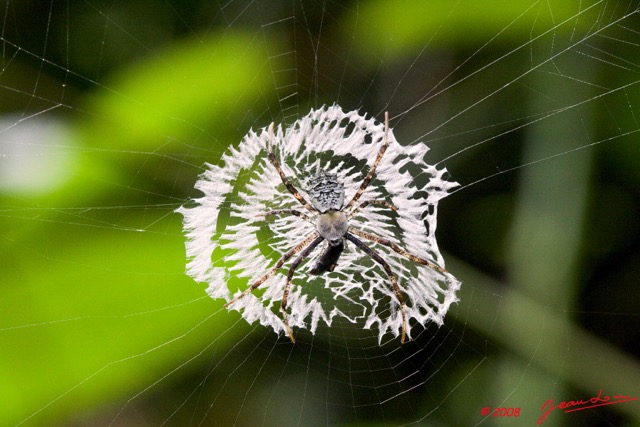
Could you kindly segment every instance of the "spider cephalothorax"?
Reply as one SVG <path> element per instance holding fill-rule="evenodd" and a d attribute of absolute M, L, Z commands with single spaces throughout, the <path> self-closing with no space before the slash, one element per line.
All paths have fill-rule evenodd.
<path fill-rule="evenodd" d="M 284 186 L 311 215 L 295 209 L 284 209 L 268 211 L 264 215 L 294 215 L 314 225 L 315 230 L 308 235 L 304 240 L 285 253 L 267 273 L 249 287 L 227 303 L 226 308 L 256 289 L 272 276 L 291 258 L 297 255 L 289 268 L 280 306 L 283 323 L 291 341 L 295 343 L 293 333 L 289 325 L 287 311 L 287 302 L 293 275 L 300 264 L 325 240 L 326 246 L 309 271 L 310 274 L 320 274 L 333 271 L 344 249 L 346 240 L 351 242 L 381 266 L 387 275 L 400 308 L 402 320 L 401 340 L 404 344 L 407 328 L 404 298 L 395 276 L 390 266 L 379 253 L 363 242 L 360 238 L 385 246 L 389 248 L 407 259 L 445 273 L 444 269 L 422 258 L 415 256 L 391 241 L 353 227 L 349 224 L 349 220 L 358 214 L 361 210 L 370 205 L 383 206 L 395 211 L 397 207 L 385 200 L 366 200 L 357 205 L 358 201 L 369 185 L 388 147 L 388 114 L 385 114 L 385 128 L 384 141 L 371 168 L 352 198 L 345 206 L 344 186 L 337 175 L 321 171 L 310 180 L 307 191 L 310 203 L 305 198 L 290 181 L 282 169 L 274 153 L 272 145 L 274 124 L 269 127 L 268 156 L 270 162 L 278 173 Z"/>

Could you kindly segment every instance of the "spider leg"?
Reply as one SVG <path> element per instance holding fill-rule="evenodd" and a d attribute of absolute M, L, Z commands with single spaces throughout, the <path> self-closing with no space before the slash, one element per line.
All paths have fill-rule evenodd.
<path fill-rule="evenodd" d="M 439 271 L 443 273 L 448 273 L 448 271 L 441 267 L 422 258 L 416 256 L 408 252 L 396 244 L 388 240 L 360 230 L 350 228 L 349 232 L 358 236 L 366 239 L 373 242 L 386 246 L 390 248 L 399 254 L 415 262 L 426 266 Z"/>
<path fill-rule="evenodd" d="M 400 304 L 400 308 L 402 319 L 401 343 L 405 343 L 407 324 L 405 312 L 405 305 L 406 305 L 399 286 L 389 264 L 374 250 L 367 245 L 352 234 L 347 232 L 344 237 L 353 243 L 383 267 L 389 278 L 393 286 L 393 289 L 397 299 Z"/>
<path fill-rule="evenodd" d="M 308 210 L 312 212 L 316 211 L 306 200 L 300 193 L 296 187 L 292 185 L 286 176 L 274 154 L 273 149 L 272 142 L 273 138 L 274 122 L 269 127 L 268 157 L 269 160 L 278 172 L 283 183 L 290 193 Z"/>
<path fill-rule="evenodd" d="M 300 243 L 283 255 L 281 259 L 275 264 L 273 268 L 239 295 L 224 305 L 225 308 L 227 308 L 260 286 L 269 278 L 290 258 L 301 251 L 315 239 L 319 237 L 318 232 L 314 232 L 306 238 Z"/>
<path fill-rule="evenodd" d="M 359 212 L 366 207 L 370 205 L 375 205 L 388 207 L 390 209 L 397 212 L 398 208 L 396 206 L 384 200 L 368 200 L 363 202 L 358 206 L 351 211 L 348 215 L 349 218 L 353 218 Z"/>
<path fill-rule="evenodd" d="M 355 204 L 364 192 L 370 183 L 373 178 L 375 174 L 376 169 L 383 157 L 388 147 L 388 133 L 389 127 L 388 123 L 389 119 L 388 116 L 388 112 L 385 112 L 385 131 L 384 142 L 379 151 L 373 165 L 356 193 L 351 201 L 346 205 L 345 209 L 349 208 Z"/>
<path fill-rule="evenodd" d="M 287 301 L 290 290 L 291 282 L 294 272 L 301 263 L 324 239 L 323 237 L 318 237 L 311 242 L 308 246 L 301 251 L 299 255 L 290 266 L 283 295 L 280 306 L 280 310 L 282 314 L 284 325 L 291 341 L 291 342 L 295 344 L 295 340 L 288 323 L 287 308 Z"/>
<path fill-rule="evenodd" d="M 275 210 L 269 211 L 259 215 L 258 216 L 276 215 L 287 214 L 297 216 L 308 222 L 313 223 L 314 223 L 313 219 L 307 215 L 297 210 L 293 209 L 282 209 L 280 210 Z"/>

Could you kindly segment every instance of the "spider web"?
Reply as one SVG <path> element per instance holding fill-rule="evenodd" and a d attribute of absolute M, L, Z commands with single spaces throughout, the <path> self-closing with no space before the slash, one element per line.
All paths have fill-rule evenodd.
<path fill-rule="evenodd" d="M 495 4 L 469 0 L 457 2 L 208 2 L 48 2 L 4 1 L 0 9 L 2 60 L 0 71 L 0 216 L 3 247 L 0 330 L 3 408 L 0 417 L 6 425 L 236 425 L 410 424 L 475 425 L 496 422 L 531 425 L 539 419 L 543 403 L 619 395 L 640 398 L 637 282 L 638 261 L 638 133 L 640 24 L 635 1 L 556 2 L 520 1 Z M 185 274 L 185 238 L 177 208 L 202 195 L 193 185 L 209 164 L 224 169 L 230 147 L 240 147 L 243 136 L 274 124 L 284 130 L 313 110 L 334 104 L 382 123 L 387 110 L 398 151 L 430 147 L 423 160 L 461 184 L 422 218 L 438 215 L 436 235 L 446 267 L 462 284 L 442 323 L 411 321 L 411 339 L 406 344 L 354 320 L 354 297 L 338 304 L 324 285 L 385 284 L 383 272 L 373 261 L 348 252 L 331 275 L 309 278 L 303 265 L 293 282 L 323 305 L 345 312 L 311 331 L 295 327 L 296 345 L 258 322 L 250 323 L 206 294 L 205 287 Z M 344 181 L 352 192 L 374 159 L 368 155 L 346 157 L 350 147 L 341 146 L 308 161 L 290 156 L 283 165 L 300 189 L 321 161 L 358 176 Z M 235 207 L 244 205 L 249 182 L 278 178 L 262 156 L 240 151 L 253 162 L 219 202 L 218 223 L 242 229 Z M 554 410 L 546 424 L 615 425 L 639 423 L 637 400 L 570 413 Z M 296 225 L 287 221 L 257 229 L 261 257 L 276 262 Z M 245 289 L 249 256 L 218 277 L 231 289 Z M 382 208 L 367 211 L 366 222 L 387 223 L 379 232 L 398 239 L 397 220 Z M 391 167 L 371 184 L 377 198 L 393 198 Z M 413 177 L 417 190 L 426 188 L 430 174 L 413 163 L 400 169 Z M 393 295 L 378 298 L 381 318 L 393 317 Z M 394 265 L 402 280 L 420 274 L 410 262 Z M 274 210 L 292 201 L 285 191 L 282 199 L 272 197 Z M 225 247 L 214 249 L 210 259 L 223 260 Z M 483 411 L 506 408 L 500 420 Z M 407 248 L 420 252 L 420 244 L 406 240 Z"/>
<path fill-rule="evenodd" d="M 296 210 L 300 205 L 292 194 L 283 193 L 280 174 L 267 159 L 267 145 L 277 146 L 288 175 L 299 178 L 321 170 L 336 175 L 341 183 L 346 184 L 348 200 L 353 200 L 366 175 L 348 164 L 373 159 L 384 142 L 387 147 L 376 170 L 376 183 L 370 183 L 363 194 L 365 201 L 390 200 L 394 207 L 395 217 L 386 216 L 356 204 L 352 211 L 347 201 L 342 213 L 358 212 L 350 221 L 351 227 L 397 243 L 413 253 L 428 254 L 433 263 L 444 265 L 434 234 L 438 201 L 457 185 L 444 179 L 445 169 L 439 170 L 423 162 L 428 149 L 424 144 L 414 144 L 410 150 L 399 146 L 394 136 L 373 120 L 354 112 L 344 112 L 337 104 L 312 111 L 287 129 L 263 129 L 258 133 L 250 132 L 237 148 L 224 155 L 221 166 L 210 166 L 195 186 L 205 195 L 195 200 L 197 207 L 177 209 L 183 215 L 187 237 L 188 274 L 196 280 L 208 283 L 207 293 L 213 298 L 223 298 L 250 323 L 257 321 L 279 333 L 288 333 L 273 304 L 284 300 L 284 291 L 288 296 L 288 326 L 309 329 L 314 334 L 320 321 L 331 327 L 334 316 L 341 316 L 367 328 L 377 328 L 380 342 L 388 331 L 396 336 L 412 335 L 403 329 L 405 312 L 407 321 L 415 320 L 421 325 L 431 322 L 441 325 L 449 306 L 455 302 L 460 283 L 452 274 L 428 267 L 418 269 L 407 267 L 406 257 L 394 254 L 390 248 L 380 244 L 378 250 L 401 283 L 398 287 L 408 300 L 406 306 L 399 306 L 391 281 L 380 280 L 388 275 L 378 262 L 365 269 L 361 267 L 373 258 L 359 251 L 345 250 L 340 259 L 341 268 L 332 275 L 315 278 L 308 275 L 302 280 L 295 280 L 287 289 L 279 274 L 269 275 L 275 263 L 262 254 L 260 232 L 265 231 L 269 253 L 278 253 L 286 262 L 285 255 L 300 243 L 315 239 L 314 211 L 306 210 L 306 218 L 294 215 L 264 215 L 276 209 Z M 430 177 L 421 197 L 408 170 L 409 165 Z M 238 293 L 229 287 L 225 276 L 247 281 Z M 227 208 L 238 224 L 228 225 L 215 214 Z M 239 176 L 255 167 L 258 157 L 263 160 L 246 184 L 239 183 Z M 324 289 L 334 295 L 323 302 L 314 294 L 313 289 Z M 241 292 L 262 278 L 261 287 L 246 295 Z M 238 192 L 237 201 L 224 206 L 222 201 L 233 192 Z M 381 307 L 380 300 L 389 300 L 397 315 L 389 315 L 389 307 Z M 310 258 L 318 258 L 327 245 L 310 252 Z M 217 249 L 225 253 L 222 259 L 211 256 Z M 311 200 L 307 193 L 304 200 Z"/>

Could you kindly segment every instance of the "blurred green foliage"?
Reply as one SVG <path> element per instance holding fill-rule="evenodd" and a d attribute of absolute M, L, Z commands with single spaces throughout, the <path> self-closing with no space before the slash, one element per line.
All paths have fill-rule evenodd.
<path fill-rule="evenodd" d="M 452 8 L 451 2 L 446 0 L 421 1 L 417 0 L 404 0 L 393 2 L 372 2 L 361 9 L 358 18 L 361 22 L 356 28 L 350 20 L 343 21 L 345 36 L 353 35 L 357 48 L 356 52 L 366 57 L 375 64 L 381 57 L 394 57 L 399 55 L 413 57 L 426 46 L 431 50 L 477 48 L 479 40 L 490 40 L 497 35 L 509 41 L 509 47 L 517 48 L 519 43 L 524 46 L 530 40 L 533 28 L 550 28 L 565 21 L 574 23 L 573 30 L 583 32 L 587 30 L 588 20 L 576 21 L 577 5 L 574 1 L 565 0 L 549 3 L 547 13 L 541 13 L 540 4 L 526 0 L 516 0 L 508 2 L 489 2 L 478 0 L 468 0 L 458 8 Z"/>

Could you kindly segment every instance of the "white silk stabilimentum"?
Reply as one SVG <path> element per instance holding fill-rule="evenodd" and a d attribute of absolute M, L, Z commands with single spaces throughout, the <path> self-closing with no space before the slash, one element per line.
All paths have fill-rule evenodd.
<path fill-rule="evenodd" d="M 230 301 L 270 271 L 281 257 L 315 231 L 315 225 L 295 215 L 263 215 L 271 210 L 294 209 L 313 217 L 284 186 L 278 172 L 268 158 L 267 151 L 270 135 L 267 127 L 256 132 L 250 131 L 237 148 L 231 148 L 223 155 L 219 166 L 209 164 L 195 186 L 205 195 L 194 200 L 194 207 L 181 207 L 176 211 L 183 215 L 186 235 L 187 272 L 194 280 L 208 284 L 207 292 L 211 298 Z M 425 163 L 428 147 L 420 142 L 407 147 L 401 146 L 389 130 L 388 147 L 371 182 L 358 203 L 369 200 L 384 200 L 398 208 L 396 213 L 386 206 L 370 205 L 359 211 L 349 222 L 349 227 L 389 240 L 416 256 L 445 267 L 435 239 L 437 204 L 457 183 L 446 180 L 447 171 Z M 320 321 L 330 326 L 335 316 L 340 316 L 367 329 L 377 328 L 379 342 L 387 332 L 399 337 L 402 326 L 400 305 L 385 270 L 355 245 L 348 243 L 334 271 L 317 276 L 306 273 L 325 246 L 324 241 L 294 273 L 288 301 L 288 322 L 293 331 L 304 327 L 314 334 Z M 385 137 L 385 125 L 354 111 L 345 113 L 338 105 L 314 110 L 288 127 L 276 126 L 273 132 L 273 150 L 285 174 L 304 198 L 308 201 L 307 184 L 320 171 L 337 175 L 345 190 L 345 205 L 353 198 L 374 162 Z M 453 275 L 411 261 L 383 245 L 363 240 L 387 262 L 395 275 L 405 301 L 407 322 L 411 325 L 434 322 L 440 326 L 451 304 L 455 302 L 460 283 Z M 253 291 L 231 305 L 228 310 L 237 310 L 248 323 L 257 322 L 287 335 L 279 309 L 289 268 L 296 256 L 292 256 L 279 270 Z M 417 189 L 415 175 L 426 185 Z"/>

